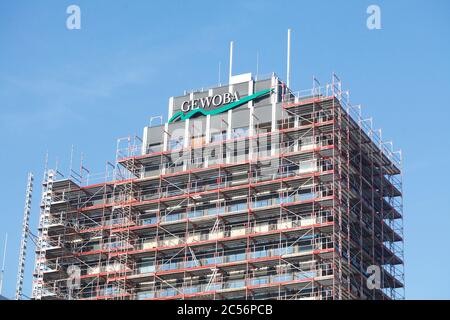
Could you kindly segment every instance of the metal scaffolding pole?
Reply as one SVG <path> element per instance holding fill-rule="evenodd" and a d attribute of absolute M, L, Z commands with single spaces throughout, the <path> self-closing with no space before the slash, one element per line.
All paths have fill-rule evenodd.
<path fill-rule="evenodd" d="M 16 287 L 15 300 L 21 300 L 22 296 L 24 276 L 25 269 L 26 255 L 27 244 L 29 231 L 29 223 L 31 211 L 31 206 L 33 186 L 33 174 L 30 172 L 28 175 L 26 191 L 24 211 L 22 229 L 20 248 L 18 269 Z"/>
<path fill-rule="evenodd" d="M 6 257 L 7 245 L 8 235 L 6 232 L 4 243 L 3 257 L 2 262 L 2 266 L 0 276 L 0 296 L 2 293 L 3 285 L 5 266 Z"/>

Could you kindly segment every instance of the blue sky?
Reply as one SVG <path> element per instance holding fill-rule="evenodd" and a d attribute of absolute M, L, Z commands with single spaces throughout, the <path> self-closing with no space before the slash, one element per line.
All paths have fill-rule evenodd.
<path fill-rule="evenodd" d="M 450 1 L 347 1 L 198 1 L 54 0 L 28 1 L 0 1 L 0 118 L 2 183 L 0 187 L 1 212 L 0 237 L 2 246 L 5 233 L 9 233 L 4 292 L 10 298 L 14 292 L 27 171 L 35 172 L 37 185 L 33 201 L 32 224 L 36 226 L 45 153 L 49 151 L 49 163 L 53 167 L 57 160 L 63 173 L 68 171 L 71 145 L 75 146 L 75 162 L 83 151 L 86 165 L 92 172 L 104 171 L 105 161 L 114 159 L 116 139 L 131 134 L 140 134 L 152 115 L 166 114 L 168 97 L 181 94 L 185 90 L 209 86 L 218 83 L 218 66 L 221 61 L 223 82 L 228 69 L 228 47 L 230 39 L 235 41 L 234 73 L 256 72 L 256 52 L 259 54 L 259 74 L 275 72 L 285 79 L 286 30 L 292 27 L 292 88 L 298 90 L 310 88 L 313 74 L 323 83 L 330 80 L 332 72 L 336 72 L 350 91 L 353 104 L 362 104 L 364 115 L 373 117 L 375 126 L 383 129 L 383 138 L 394 141 L 404 154 L 404 171 L 406 294 L 409 299 L 450 299 L 450 237 L 450 173 L 449 127 L 450 105 L 446 96 L 450 91 Z M 73 3 L 81 7 L 81 30 L 67 30 L 66 25 L 66 8 Z M 368 30 L 366 9 L 372 3 L 381 7 L 382 30 Z M 34 254 L 31 245 L 28 254 L 25 293 L 30 295 Z"/>

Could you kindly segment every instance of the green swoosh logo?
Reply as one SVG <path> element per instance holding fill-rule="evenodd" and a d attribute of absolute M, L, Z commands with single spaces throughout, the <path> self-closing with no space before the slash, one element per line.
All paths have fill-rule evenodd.
<path fill-rule="evenodd" d="M 229 110 L 234 108 L 260 97 L 272 92 L 274 89 L 265 89 L 267 90 L 260 91 L 251 95 L 223 106 L 219 108 L 212 110 L 205 110 L 200 108 L 192 110 L 187 113 L 180 111 L 176 113 L 170 118 L 168 122 L 170 123 L 179 118 L 181 120 L 185 120 L 190 118 L 197 114 L 201 114 L 205 116 L 210 115 L 215 115 Z"/>

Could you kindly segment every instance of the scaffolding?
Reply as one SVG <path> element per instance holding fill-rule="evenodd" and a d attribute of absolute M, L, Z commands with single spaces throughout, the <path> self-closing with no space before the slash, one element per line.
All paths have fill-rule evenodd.
<path fill-rule="evenodd" d="M 194 122 L 188 124 L 189 140 L 171 144 L 166 148 L 147 149 L 138 136 L 118 139 L 115 165 L 108 164 L 115 172 L 111 181 L 85 185 L 71 179 L 55 180 L 55 171 L 49 170 L 46 174 L 41 212 L 33 294 L 34 299 L 369 299 L 404 299 L 401 153 L 393 149 L 392 143 L 382 141 L 381 131 L 373 129 L 371 120 L 362 118 L 360 106 L 351 105 L 348 92 L 342 90 L 341 80 L 334 74 L 331 83 L 323 87 L 313 78 L 313 89 L 293 94 L 283 82 L 273 82 L 274 94 L 282 96 L 280 117 L 271 123 L 261 123 L 256 117 L 252 120 L 253 126 L 247 130 L 233 132 L 225 119 L 221 120 L 218 133 L 199 133 Z M 81 269 L 80 286 L 69 293 L 67 267 L 77 265 Z M 380 286 L 370 289 L 367 285 L 370 266 L 380 266 Z M 171 142 L 170 132 L 164 132 Z"/>
<path fill-rule="evenodd" d="M 19 256 L 18 272 L 17 277 L 15 297 L 16 300 L 21 300 L 23 291 L 23 285 L 25 269 L 26 255 L 28 239 L 30 229 L 29 224 L 30 217 L 31 211 L 31 205 L 33 188 L 33 184 L 34 178 L 31 172 L 28 175 L 27 182 L 25 202 L 22 229 Z"/>

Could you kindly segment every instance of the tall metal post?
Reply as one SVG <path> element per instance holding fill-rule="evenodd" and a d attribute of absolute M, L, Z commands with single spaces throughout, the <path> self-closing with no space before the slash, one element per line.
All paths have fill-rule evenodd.
<path fill-rule="evenodd" d="M 232 74 L 233 58 L 233 41 L 231 41 L 230 44 L 230 48 L 229 65 L 229 83 L 231 82 Z"/>
<path fill-rule="evenodd" d="M 5 238 L 4 245 L 2 265 L 0 276 L 0 296 L 2 293 L 3 285 L 4 275 L 5 267 L 6 257 L 7 245 L 8 235 L 6 232 Z"/>
<path fill-rule="evenodd" d="M 286 83 L 288 88 L 290 88 L 290 60 L 291 42 L 291 29 L 288 29 L 287 38 L 287 76 Z"/>
<path fill-rule="evenodd" d="M 26 254 L 28 237 L 29 233 L 29 223 L 31 211 L 31 207 L 33 186 L 33 174 L 30 172 L 28 175 L 25 200 L 22 230 L 20 248 L 18 269 L 16 287 L 15 300 L 21 300 L 22 296 L 24 276 L 25 270 Z"/>

